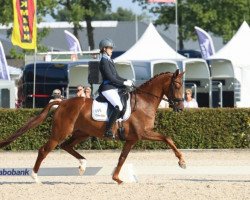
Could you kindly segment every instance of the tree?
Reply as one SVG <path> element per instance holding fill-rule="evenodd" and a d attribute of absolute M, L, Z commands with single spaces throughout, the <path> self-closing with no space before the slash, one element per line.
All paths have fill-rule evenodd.
<path fill-rule="evenodd" d="M 58 12 L 58 15 L 54 13 L 54 14 L 51 15 L 57 20 L 64 20 L 64 19 L 69 22 L 72 22 L 74 26 L 73 31 L 74 35 L 79 39 L 78 31 L 82 29 L 80 22 L 85 20 L 87 25 L 87 33 L 90 49 L 94 49 L 95 48 L 94 43 L 93 31 L 94 29 L 91 24 L 91 22 L 96 13 L 104 12 L 111 7 L 110 0 L 58 0 L 58 2 L 61 6 Z"/>
<path fill-rule="evenodd" d="M 183 41 L 189 39 L 193 39 L 197 37 L 194 31 L 194 26 L 198 26 L 208 31 L 212 32 L 216 35 L 221 36 L 226 43 L 234 34 L 238 29 L 245 19 L 249 24 L 250 20 L 250 5 L 249 0 L 216 0 L 178 0 L 178 21 L 179 49 L 183 49 L 184 47 Z M 148 8 L 154 14 L 158 15 L 158 18 L 155 22 L 156 25 L 164 25 L 167 29 L 170 24 L 175 23 L 175 7 L 168 4 L 161 3 L 159 4 L 150 4 L 151 8 L 150 9 L 147 0 L 133 0 L 133 2 L 138 2 L 144 9 Z"/>
<path fill-rule="evenodd" d="M 109 10 L 105 11 L 107 12 L 98 13 L 92 18 L 95 20 L 109 20 L 126 21 L 134 21 L 136 16 L 136 14 L 134 14 L 132 10 L 121 8 L 123 7 L 118 7 L 116 12 L 112 12 Z M 146 13 L 144 13 L 142 14 L 137 16 L 139 21 L 146 20 L 150 19 L 149 18 Z"/>
<path fill-rule="evenodd" d="M 0 11 L 1 15 L 0 20 L 0 24 L 4 25 L 8 25 L 9 23 L 13 22 L 13 6 L 12 1 L 0 0 L 0 6 L 1 4 Z M 45 0 L 41 1 L 37 1 L 37 19 L 38 23 L 43 20 L 41 19 L 47 15 L 45 14 L 50 14 L 51 10 L 56 7 L 56 1 L 54 0 Z M 47 50 L 45 46 L 40 45 L 40 41 L 48 34 L 48 29 L 42 29 L 44 30 L 39 30 L 37 37 L 37 41 L 38 49 L 39 51 L 43 51 Z M 23 50 L 23 53 L 17 53 L 16 49 L 14 46 L 11 50 L 11 56 L 15 58 L 23 58 L 25 53 L 29 52 L 33 52 L 33 50 Z M 10 36 L 12 32 L 12 28 L 10 28 L 7 32 L 8 35 Z"/>

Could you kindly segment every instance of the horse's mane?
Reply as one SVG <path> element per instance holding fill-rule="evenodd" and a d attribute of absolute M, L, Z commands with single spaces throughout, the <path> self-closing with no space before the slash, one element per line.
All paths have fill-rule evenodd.
<path fill-rule="evenodd" d="M 172 72 L 163 72 L 159 74 L 157 74 L 153 77 L 144 83 L 139 86 L 139 88 L 143 87 L 149 84 L 156 78 L 163 75 L 169 74 Z"/>

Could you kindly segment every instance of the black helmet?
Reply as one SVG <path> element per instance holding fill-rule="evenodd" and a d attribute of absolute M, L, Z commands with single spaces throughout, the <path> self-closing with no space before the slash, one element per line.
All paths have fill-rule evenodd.
<path fill-rule="evenodd" d="M 99 49 L 101 50 L 106 47 L 110 47 L 114 48 L 115 47 L 114 43 L 111 39 L 107 38 L 103 39 L 102 39 L 99 44 Z"/>

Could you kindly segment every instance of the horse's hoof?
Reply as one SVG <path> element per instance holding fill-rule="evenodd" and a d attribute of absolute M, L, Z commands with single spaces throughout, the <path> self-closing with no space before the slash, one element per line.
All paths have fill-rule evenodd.
<path fill-rule="evenodd" d="M 37 174 L 37 172 L 36 174 L 33 170 L 31 176 L 33 180 L 34 178 L 35 183 L 40 184 L 41 184 L 41 182 L 38 177 Z"/>
<path fill-rule="evenodd" d="M 179 162 L 181 161 L 178 162 L 179 166 L 183 169 L 186 169 L 186 165 L 185 161 Z"/>
<path fill-rule="evenodd" d="M 84 174 L 85 170 L 86 169 L 81 166 L 79 166 L 79 175 L 83 176 L 82 175 Z"/>
<path fill-rule="evenodd" d="M 118 180 L 115 180 L 119 186 L 120 185 L 124 182 L 119 179 L 116 179 Z"/>
<path fill-rule="evenodd" d="M 80 160 L 79 173 L 81 175 L 83 175 L 86 170 L 87 162 L 85 159 L 80 159 L 79 162 Z"/>
<path fill-rule="evenodd" d="M 114 181 L 117 182 L 118 185 L 122 184 L 124 182 L 122 181 L 118 178 L 113 178 Z"/>

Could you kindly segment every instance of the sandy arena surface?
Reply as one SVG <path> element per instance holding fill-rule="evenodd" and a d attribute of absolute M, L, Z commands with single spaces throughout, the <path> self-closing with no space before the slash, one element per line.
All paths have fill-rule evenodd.
<path fill-rule="evenodd" d="M 131 164 L 138 179 L 137 183 L 125 183 L 118 185 L 113 181 L 111 175 L 112 169 L 116 166 L 120 151 L 80 151 L 81 154 L 85 156 L 88 161 L 88 167 L 102 167 L 106 172 L 91 176 L 40 176 L 41 184 L 37 184 L 28 176 L 0 176 L 0 199 L 3 200 L 34 200 L 46 200 L 50 199 L 57 200 L 83 200 L 90 199 L 97 200 L 101 199 L 118 200 L 138 200 L 148 199 L 157 200 L 164 199 L 179 200 L 183 199 L 202 200 L 221 200 L 246 200 L 250 199 L 250 149 L 248 150 L 182 150 L 186 160 L 187 166 L 186 171 L 178 167 L 176 159 L 172 151 L 168 150 L 162 151 L 132 151 L 126 160 L 126 164 Z M 0 168 L 19 168 L 23 167 L 32 168 L 38 152 L 8 152 L 0 151 Z M 68 154 L 63 151 L 55 151 L 48 156 L 42 164 L 41 168 L 56 167 L 78 167 L 78 161 Z"/>

